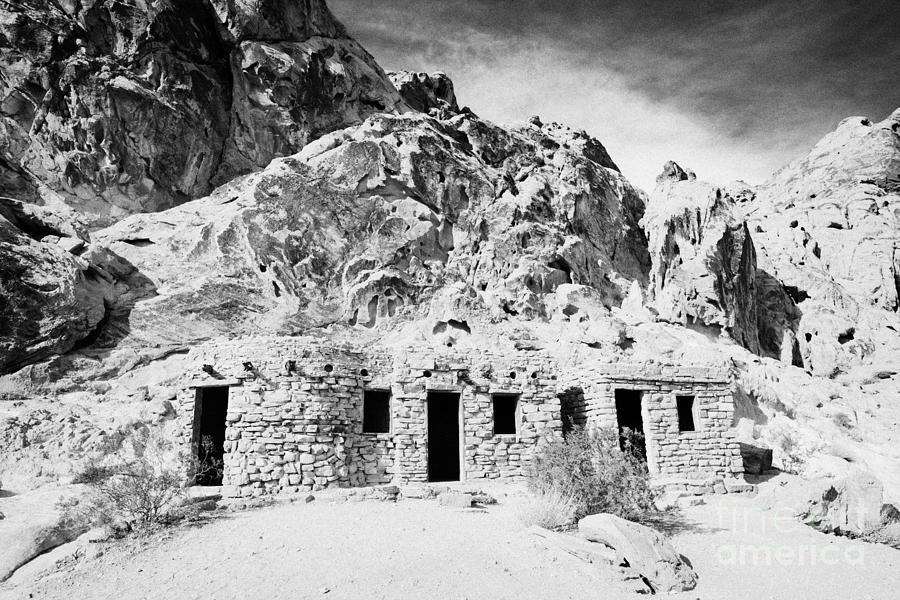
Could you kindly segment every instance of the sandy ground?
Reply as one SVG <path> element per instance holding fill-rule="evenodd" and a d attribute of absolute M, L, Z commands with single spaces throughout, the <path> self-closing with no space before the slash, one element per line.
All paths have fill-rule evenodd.
<path fill-rule="evenodd" d="M 112 543 L 101 557 L 83 561 L 34 583 L 14 588 L 0 586 L 0 598 L 74 599 L 243 599 L 442 598 L 464 599 L 635 598 L 621 591 L 594 568 L 538 544 L 516 519 L 514 506 L 499 504 L 482 512 L 445 508 L 432 501 L 333 503 L 318 500 L 309 504 L 291 504 L 226 515 L 202 527 L 181 527 L 143 541 L 134 539 Z M 701 578 L 697 590 L 676 597 L 739 600 L 793 599 L 896 600 L 900 586 L 900 550 L 823 535 L 763 509 L 749 498 L 716 497 L 707 505 L 688 509 L 684 518 L 671 526 L 675 547 L 691 561 Z"/>

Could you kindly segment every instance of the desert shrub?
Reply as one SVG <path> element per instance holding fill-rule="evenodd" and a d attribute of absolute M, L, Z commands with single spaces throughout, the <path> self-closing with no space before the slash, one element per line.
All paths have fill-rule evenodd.
<path fill-rule="evenodd" d="M 786 430 L 781 432 L 776 441 L 776 447 L 780 450 L 780 454 L 782 465 L 782 470 L 787 473 L 794 474 L 798 474 L 804 462 L 800 447 L 794 435 L 791 431 Z"/>
<path fill-rule="evenodd" d="M 123 451 L 107 464 L 89 466 L 75 476 L 76 482 L 88 484 L 90 490 L 83 498 L 68 502 L 61 506 L 66 520 L 72 523 L 86 522 L 90 525 L 102 525 L 115 522 L 124 522 L 136 527 L 168 522 L 173 519 L 175 507 L 187 492 L 185 475 L 187 466 L 181 454 L 173 452 L 171 443 L 152 435 L 145 429 L 134 433 L 123 446 Z"/>
<path fill-rule="evenodd" d="M 95 463 L 90 463 L 74 475 L 72 483 L 77 484 L 97 484 L 109 478 L 113 473 L 111 467 L 99 465 Z"/>
<path fill-rule="evenodd" d="M 209 435 L 203 435 L 200 444 L 199 460 L 194 461 L 192 468 L 193 478 L 195 483 L 201 484 L 212 481 L 221 481 L 224 471 L 224 461 L 220 458 L 216 458 L 215 447 L 215 443 L 213 437 Z"/>
<path fill-rule="evenodd" d="M 576 520 L 577 506 L 575 498 L 570 494 L 551 486 L 540 490 L 518 509 L 518 518 L 527 526 L 534 525 L 548 529 L 561 529 L 570 525 Z"/>
<path fill-rule="evenodd" d="M 649 483 L 649 472 L 639 450 L 643 445 L 643 437 L 626 429 L 623 441 L 624 450 L 620 448 L 618 431 L 614 429 L 587 429 L 577 426 L 563 438 L 556 437 L 542 443 L 535 452 L 529 474 L 529 485 L 537 495 L 559 493 L 575 502 L 575 519 L 598 513 L 610 513 L 630 520 L 639 520 L 655 512 L 654 495 Z"/>

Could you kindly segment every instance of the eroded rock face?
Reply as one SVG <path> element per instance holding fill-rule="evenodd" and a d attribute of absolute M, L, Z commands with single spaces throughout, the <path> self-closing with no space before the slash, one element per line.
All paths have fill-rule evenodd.
<path fill-rule="evenodd" d="M 130 303 L 149 292 L 145 283 L 132 267 L 105 249 L 90 244 L 83 225 L 42 208 L 0 198 L 0 315 L 0 374 L 18 368 L 54 354 L 68 351 L 80 343 L 93 342 L 112 312 L 126 313 Z"/>
<path fill-rule="evenodd" d="M 900 253 L 897 249 L 900 203 L 900 109 L 878 124 L 860 116 L 845 119 L 836 130 L 822 139 L 808 155 L 788 165 L 757 190 L 756 200 L 746 205 L 746 217 L 757 249 L 759 268 L 778 281 L 797 307 L 795 316 L 797 345 L 793 361 L 819 374 L 833 377 L 885 352 L 897 350 L 897 313 L 900 284 Z"/>
<path fill-rule="evenodd" d="M 321 135 L 362 121 L 366 116 L 378 112 L 394 112 L 407 110 L 397 91 L 368 53 L 353 40 L 317 36 L 299 41 L 282 43 L 247 41 L 240 43 L 231 53 L 232 87 L 231 126 L 224 153 L 215 181 L 222 184 L 237 175 L 263 168 L 274 158 L 293 154 Z"/>
<path fill-rule="evenodd" d="M 430 74 L 418 72 L 402 71 L 392 71 L 387 74 L 407 105 L 420 112 L 428 113 L 432 110 L 438 110 L 438 115 L 458 112 L 459 108 L 455 94 L 453 83 L 447 75 L 441 72 Z"/>
<path fill-rule="evenodd" d="M 33 0 L 0 6 L 0 67 L 5 75 L 0 84 L 0 176 L 5 195 L 34 202 L 35 193 L 21 193 L 17 171 L 23 169 L 62 195 L 94 225 L 107 225 L 129 214 L 161 210 L 208 193 L 214 183 L 263 167 L 275 156 L 291 154 L 322 133 L 357 123 L 371 113 L 394 110 L 402 104 L 399 95 L 368 53 L 351 40 L 320 0 L 299 3 L 276 0 L 263 2 L 186 0 L 177 2 L 125 3 L 103 0 L 72 4 Z"/>
<path fill-rule="evenodd" d="M 456 320 L 454 310 L 476 311 L 495 320 L 545 317 L 558 286 L 574 282 L 594 287 L 597 297 L 609 306 L 620 304 L 633 282 L 644 283 L 649 260 L 639 222 L 644 199 L 622 176 L 590 158 L 600 145 L 558 125 L 503 130 L 466 113 L 444 120 L 410 114 L 370 117 L 363 125 L 325 136 L 294 156 L 274 161 L 267 169 L 219 189 L 213 196 L 154 215 L 137 215 L 96 234 L 96 239 L 138 267 L 160 289 L 160 296 L 138 304 L 130 314 L 131 329 L 147 339 L 196 339 L 224 333 L 265 330 L 286 332 L 326 326 L 391 329 L 402 321 L 424 316 L 434 300 L 436 327 Z"/>
<path fill-rule="evenodd" d="M 650 251 L 653 263 L 648 291 L 648 301 L 658 313 L 660 319 L 688 326 L 699 325 L 725 330 L 739 343 L 753 352 L 759 352 L 757 317 L 756 254 L 746 223 L 741 219 L 738 204 L 747 198 L 746 192 L 738 188 L 732 190 L 720 188 L 700 181 L 676 164 L 671 162 L 666 165 L 651 197 L 642 224 L 648 233 Z"/>

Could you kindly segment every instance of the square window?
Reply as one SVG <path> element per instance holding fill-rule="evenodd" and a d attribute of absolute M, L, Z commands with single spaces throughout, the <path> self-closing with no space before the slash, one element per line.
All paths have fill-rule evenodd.
<path fill-rule="evenodd" d="M 695 396 L 677 396 L 676 398 L 679 428 L 681 432 L 695 431 L 694 406 Z"/>
<path fill-rule="evenodd" d="M 519 399 L 519 394 L 493 394 L 492 398 L 493 404 L 494 434 L 517 434 L 517 407 Z"/>
<path fill-rule="evenodd" d="M 390 433 L 390 392 L 386 390 L 367 390 L 364 391 L 363 406 L 363 433 Z"/>

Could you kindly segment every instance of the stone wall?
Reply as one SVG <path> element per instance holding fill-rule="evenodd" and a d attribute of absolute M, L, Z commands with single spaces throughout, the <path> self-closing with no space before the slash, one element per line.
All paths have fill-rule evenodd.
<path fill-rule="evenodd" d="M 576 425 L 617 427 L 615 389 L 641 391 L 641 412 L 646 440 L 648 465 L 651 473 L 659 478 L 683 477 L 689 479 L 730 478 L 743 472 L 739 446 L 733 430 L 734 406 L 729 374 L 724 369 L 698 366 L 679 366 L 650 363 L 634 364 L 622 362 L 581 364 L 573 377 L 567 377 L 568 385 L 561 387 L 564 400 L 563 413 L 570 413 Z M 695 431 L 680 431 L 676 403 L 676 396 L 693 396 Z"/>
<path fill-rule="evenodd" d="M 302 338 L 267 338 L 208 344 L 194 349 L 190 356 L 192 366 L 179 393 L 178 412 L 182 421 L 183 445 L 197 447 L 193 411 L 198 389 L 214 386 L 229 386 L 223 483 L 226 494 L 243 496 L 390 483 L 424 482 L 428 480 L 427 432 L 427 396 L 432 390 L 460 393 L 461 414 L 461 480 L 522 476 L 540 435 L 557 433 L 561 427 L 553 361 L 539 352 L 519 352 L 501 356 L 482 351 L 435 351 L 428 348 L 410 348 L 392 355 L 378 349 L 330 348 Z M 378 434 L 362 433 L 362 408 L 364 389 L 390 389 L 391 432 Z M 494 435 L 492 394 L 501 392 L 520 394 L 516 434 Z M 213 374 L 203 372 L 203 364 L 212 367 Z"/>
<path fill-rule="evenodd" d="M 428 393 L 453 392 L 460 395 L 460 480 L 522 477 L 540 437 L 560 434 L 563 429 L 563 412 L 568 412 L 576 424 L 617 427 L 615 389 L 640 389 L 649 470 L 656 477 L 723 480 L 741 471 L 740 451 L 732 430 L 733 402 L 727 372 L 710 368 L 649 364 L 595 363 L 561 366 L 543 352 L 523 351 L 501 354 L 478 350 L 408 348 L 389 352 L 380 348 L 331 347 L 306 338 L 259 338 L 205 344 L 191 351 L 189 369 L 179 393 L 178 408 L 184 447 L 197 447 L 194 412 L 198 390 L 211 386 L 229 387 L 223 482 L 226 495 L 239 496 L 301 492 L 327 488 L 427 482 L 429 478 L 428 435 Z M 389 433 L 363 433 L 363 397 L 366 389 L 391 391 Z M 515 433 L 495 434 L 492 394 L 518 394 Z M 675 396 L 694 395 L 696 431 L 679 431 Z"/>

